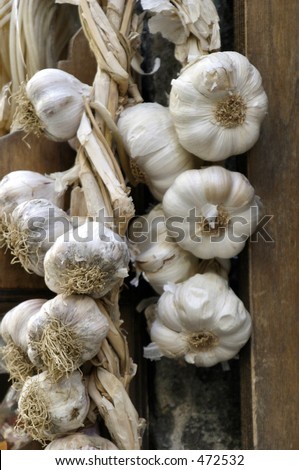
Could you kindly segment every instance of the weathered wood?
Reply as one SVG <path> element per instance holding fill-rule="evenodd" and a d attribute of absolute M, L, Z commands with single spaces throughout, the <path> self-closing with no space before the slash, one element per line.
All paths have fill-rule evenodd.
<path fill-rule="evenodd" d="M 253 149 L 248 153 L 247 164 L 248 178 L 264 202 L 266 216 L 273 216 L 248 246 L 248 305 L 253 318 L 253 331 L 251 343 L 242 356 L 242 412 L 244 448 L 265 449 L 299 449 L 299 425 L 298 421 L 299 399 L 299 331 L 298 312 L 299 298 L 298 279 L 299 267 L 298 244 L 299 222 L 298 214 L 299 194 L 297 190 L 299 175 L 299 167 L 296 155 L 296 142 L 298 138 L 297 113 L 298 107 L 298 17 L 299 2 L 292 0 L 243 0 L 236 2 L 235 27 L 236 49 L 245 54 L 261 73 L 269 101 L 269 113 L 263 124 L 260 139 Z"/>

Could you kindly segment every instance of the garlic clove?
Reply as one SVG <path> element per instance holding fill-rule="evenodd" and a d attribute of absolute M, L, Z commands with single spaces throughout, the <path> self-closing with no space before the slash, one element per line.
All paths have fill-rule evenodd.
<path fill-rule="evenodd" d="M 71 225 L 69 216 L 61 209 L 56 206 L 50 201 L 46 199 L 33 199 L 19 204 L 12 212 L 6 224 L 4 235 L 6 245 L 14 256 L 12 263 L 20 262 L 24 269 L 29 273 L 33 272 L 40 276 L 44 276 L 44 269 L 43 262 L 46 253 L 53 244 L 57 237 L 69 230 Z"/>
<path fill-rule="evenodd" d="M 16 428 L 20 431 L 25 432 L 31 436 L 34 440 L 37 440 L 44 444 L 48 441 L 74 430 L 81 428 L 83 425 L 89 409 L 89 399 L 85 384 L 80 373 L 76 371 L 54 383 L 49 379 L 46 371 L 27 379 L 21 391 L 18 404 L 18 417 Z"/>
<path fill-rule="evenodd" d="M 102 342 L 109 330 L 109 324 L 106 318 L 101 312 L 100 308 L 92 298 L 82 295 L 75 295 L 67 296 L 59 295 L 44 304 L 38 313 L 31 318 L 28 324 L 27 332 L 28 338 L 28 355 L 31 361 L 38 367 L 47 369 L 49 377 L 57 382 L 63 375 L 68 374 L 77 369 L 84 363 L 92 358 L 98 353 Z"/>
<path fill-rule="evenodd" d="M 64 236 L 59 237 L 47 253 L 44 260 L 45 278 L 45 282 L 51 291 L 67 295 L 74 294 L 85 294 L 97 298 L 104 296 L 107 293 L 117 284 L 121 282 L 128 274 L 129 252 L 126 242 L 117 234 L 102 224 L 95 221 L 87 220 L 84 224 L 80 225 L 77 229 L 71 230 Z"/>
<path fill-rule="evenodd" d="M 17 104 L 17 109 L 14 119 L 14 127 L 18 126 L 28 133 L 33 132 L 38 135 L 43 133 L 49 138 L 56 141 L 66 141 L 74 138 L 78 129 L 84 109 L 84 99 L 90 96 L 91 87 L 82 83 L 72 75 L 59 69 L 46 68 L 37 72 L 33 76 L 26 84 L 22 86 L 16 98 Z"/>

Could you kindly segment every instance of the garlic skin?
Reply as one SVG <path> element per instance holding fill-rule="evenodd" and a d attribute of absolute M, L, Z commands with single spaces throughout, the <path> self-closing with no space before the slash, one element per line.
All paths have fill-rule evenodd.
<path fill-rule="evenodd" d="M 145 279 L 157 293 L 162 294 L 164 285 L 168 282 L 182 282 L 198 272 L 199 268 L 199 260 L 189 252 L 183 249 L 172 239 L 168 236 L 167 231 L 165 217 L 161 204 L 158 204 L 147 214 L 136 219 L 130 228 L 130 238 L 132 242 L 130 247 L 134 261 L 137 275 L 141 272 Z M 139 240 L 141 234 L 145 234 L 145 240 L 141 242 Z"/>
<path fill-rule="evenodd" d="M 12 263 L 19 262 L 27 272 L 36 274 L 40 276 L 44 276 L 44 270 L 43 263 L 45 255 L 56 239 L 66 231 L 68 231 L 71 225 L 69 217 L 65 212 L 50 201 L 46 199 L 33 199 L 19 204 L 12 212 L 7 222 L 4 234 L 5 243 L 14 256 Z"/>
<path fill-rule="evenodd" d="M 129 252 L 126 242 L 118 235 L 101 223 L 94 220 L 87 220 L 84 224 L 62 236 L 57 239 L 50 250 L 47 253 L 44 260 L 45 282 L 49 289 L 58 294 L 84 294 L 89 295 L 94 298 L 100 298 L 110 291 L 116 284 L 121 282 L 128 274 L 128 264 L 130 259 Z"/>
<path fill-rule="evenodd" d="M 51 443 L 46 446 L 44 450 L 118 450 L 116 446 L 110 441 L 98 435 L 90 435 L 80 432 L 55 439 Z"/>
<path fill-rule="evenodd" d="M 235 294 L 229 286 L 226 280 L 214 273 L 207 273 L 196 275 L 181 284 L 167 286 L 157 305 L 157 316 L 151 326 L 150 335 L 154 343 L 145 348 L 145 356 L 155 359 L 160 355 L 171 358 L 184 358 L 186 362 L 201 367 L 210 367 L 220 362 L 229 360 L 236 356 L 239 351 L 249 339 L 251 332 L 251 318 L 240 299 Z"/>
<path fill-rule="evenodd" d="M 56 189 L 55 179 L 49 176 L 40 174 L 39 172 L 18 170 L 11 172 L 3 177 L 0 182 L 0 219 L 2 220 L 5 216 L 8 217 L 18 204 L 29 200 L 41 198 L 49 200 L 59 207 L 62 207 L 63 203 L 64 188 L 58 191 Z"/>
<path fill-rule="evenodd" d="M 31 375 L 34 369 L 34 365 L 30 361 L 28 357 L 28 351 L 27 330 L 29 321 L 41 308 L 46 301 L 46 299 L 31 299 L 23 302 L 7 312 L 2 319 L 0 329 L 0 334 L 5 344 L 2 349 L 3 359 L 6 365 L 7 370 L 13 383 L 15 388 L 18 388 L 20 384 L 23 384 L 26 378 Z"/>
<path fill-rule="evenodd" d="M 117 125 L 127 152 L 131 159 L 131 166 L 132 172 L 136 179 L 147 184 L 154 197 L 160 202 L 165 192 L 180 173 L 188 169 L 194 168 L 194 158 L 179 144 L 170 113 L 168 109 L 157 103 L 141 103 L 126 109 L 121 113 Z"/>
<path fill-rule="evenodd" d="M 44 133 L 48 138 L 57 141 L 66 141 L 74 138 L 78 129 L 84 109 L 84 99 L 89 97 L 91 90 L 90 86 L 82 83 L 72 75 L 68 73 L 58 69 L 47 68 L 36 72 L 19 93 L 17 100 L 18 107 L 14 120 L 14 126 L 18 126 L 28 133 L 33 131 L 38 134 Z"/>
<path fill-rule="evenodd" d="M 68 374 L 77 369 L 85 362 L 91 359 L 98 353 L 102 342 L 109 330 L 109 323 L 94 300 L 87 296 L 81 295 L 75 295 L 67 296 L 59 295 L 54 298 L 44 303 L 39 312 L 30 319 L 27 329 L 28 341 L 28 355 L 30 359 L 38 368 L 47 369 L 49 376 L 55 380 L 59 380 L 64 374 Z"/>
<path fill-rule="evenodd" d="M 167 39 L 175 44 L 175 56 L 177 60 L 184 64 L 199 56 L 220 48 L 220 44 L 219 19 L 216 8 L 212 0 L 182 0 L 179 2 L 172 2 L 168 0 L 141 0 L 142 8 L 156 14 L 149 20 L 149 29 L 152 34 L 159 32 Z"/>
<path fill-rule="evenodd" d="M 48 441 L 84 426 L 84 421 L 88 412 L 90 403 L 85 384 L 79 371 L 74 372 L 68 376 L 61 379 L 59 382 L 53 383 L 49 378 L 46 371 L 27 379 L 21 391 L 18 406 L 18 419 L 16 427 L 20 431 L 26 432 L 35 440 L 37 440 L 44 444 Z"/>
<path fill-rule="evenodd" d="M 254 189 L 244 175 L 237 172 L 233 172 L 219 166 L 213 166 L 198 170 L 190 170 L 180 174 L 166 193 L 163 199 L 163 209 L 167 219 L 167 227 L 171 237 L 173 231 L 172 218 L 176 217 L 176 223 L 184 234 L 176 238 L 177 243 L 183 248 L 201 259 L 218 258 L 231 258 L 241 252 L 248 238 L 255 230 L 261 217 L 262 205 L 259 197 L 255 195 Z"/>
<path fill-rule="evenodd" d="M 216 52 L 200 58 L 194 61 L 185 67 L 178 78 L 172 81 L 169 106 L 180 144 L 187 150 L 203 160 L 212 161 L 220 161 L 230 156 L 242 154 L 251 148 L 258 140 L 261 124 L 267 112 L 268 103 L 267 96 L 262 86 L 261 76 L 257 69 L 250 63 L 246 57 L 236 52 Z"/>

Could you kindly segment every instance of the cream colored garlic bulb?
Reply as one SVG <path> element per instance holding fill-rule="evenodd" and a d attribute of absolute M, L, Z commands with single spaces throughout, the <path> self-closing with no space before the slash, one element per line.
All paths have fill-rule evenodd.
<path fill-rule="evenodd" d="M 180 282 L 190 277 L 199 271 L 199 260 L 189 252 L 181 248 L 167 233 L 165 217 L 162 209 L 162 205 L 158 204 L 147 214 L 134 220 L 130 228 L 131 249 L 135 264 L 137 275 L 142 272 L 143 276 L 158 294 L 163 293 L 163 286 L 168 282 Z"/>
<path fill-rule="evenodd" d="M 32 171 L 14 171 L 4 176 L 0 182 L 0 221 L 6 223 L 4 219 L 8 217 L 15 208 L 15 207 L 21 203 L 32 199 L 43 198 L 50 200 L 57 206 L 62 207 L 65 188 L 61 188 L 57 191 L 55 183 L 55 179 L 50 176 L 40 174 L 40 173 Z"/>
<path fill-rule="evenodd" d="M 76 229 L 71 230 L 65 235 L 58 238 L 52 247 L 47 253 L 44 261 L 45 277 L 45 281 L 49 289 L 57 293 L 68 294 L 86 294 L 96 298 L 102 297 L 108 292 L 128 274 L 129 252 L 126 242 L 117 234 L 99 222 L 88 220 Z"/>
<path fill-rule="evenodd" d="M 33 199 L 19 204 L 12 212 L 6 224 L 4 236 L 6 245 L 14 256 L 13 262 L 20 262 L 24 269 L 29 272 L 34 272 L 40 276 L 44 275 L 43 261 L 46 253 L 53 244 L 57 237 L 68 231 L 71 225 L 69 217 L 65 212 L 50 201 L 46 199 Z"/>
<path fill-rule="evenodd" d="M 28 352 L 27 329 L 29 320 L 38 312 L 46 301 L 46 299 L 31 299 L 23 302 L 7 312 L 4 316 L 1 322 L 0 333 L 5 344 L 2 349 L 3 358 L 6 365 L 7 370 L 16 389 L 17 388 L 24 383 L 25 379 L 33 374 L 34 366 L 28 357 Z"/>
<path fill-rule="evenodd" d="M 81 432 L 77 432 L 77 433 L 55 439 L 51 443 L 46 446 L 45 450 L 117 450 L 117 448 L 111 441 L 100 436 L 95 434 L 84 434 Z"/>
<path fill-rule="evenodd" d="M 181 231 L 176 240 L 181 247 L 189 251 L 199 258 L 206 259 L 217 257 L 222 258 L 230 258 L 238 254 L 243 248 L 248 238 L 256 228 L 261 216 L 261 202 L 247 178 L 242 173 L 234 172 L 218 166 L 213 166 L 198 170 L 189 170 L 180 175 L 166 193 L 163 199 L 163 209 L 167 219 L 167 226 L 172 234 L 170 223 L 173 217 Z"/>
<path fill-rule="evenodd" d="M 33 132 L 37 134 L 44 134 L 49 138 L 56 141 L 66 141 L 75 137 L 84 109 L 84 99 L 90 95 L 91 87 L 82 83 L 72 75 L 59 69 L 54 69 L 49 68 L 38 71 L 21 89 L 16 99 L 18 105 L 16 114 L 14 118 L 14 127 L 20 127 L 27 133 Z"/>
<path fill-rule="evenodd" d="M 94 300 L 87 296 L 81 295 L 73 295 L 69 296 L 57 295 L 56 297 L 46 302 L 42 307 L 39 312 L 30 319 L 27 330 L 28 338 L 28 355 L 31 361 L 39 368 L 47 370 L 50 377 L 57 381 L 65 374 L 68 374 L 78 368 L 85 362 L 91 359 L 98 353 L 102 342 L 109 330 L 109 323 Z"/>
<path fill-rule="evenodd" d="M 259 136 L 261 123 L 266 115 L 268 102 L 266 94 L 262 86 L 262 80 L 259 71 L 250 63 L 246 57 L 236 52 L 217 52 L 202 57 L 185 67 L 178 78 L 172 81 L 169 107 L 180 143 L 187 150 L 203 160 L 212 161 L 220 161 L 230 156 L 244 153 L 255 144 Z"/>
<path fill-rule="evenodd" d="M 84 422 L 89 409 L 89 399 L 84 381 L 80 372 L 76 371 L 66 377 L 62 378 L 59 382 L 53 383 L 48 376 L 46 371 L 27 379 L 21 391 L 18 406 L 18 414 L 17 429 L 25 432 L 30 435 L 33 439 L 45 443 L 64 434 L 78 429 L 84 426 Z"/>
<path fill-rule="evenodd" d="M 168 109 L 157 103 L 142 103 L 125 109 L 121 114 L 118 121 L 118 128 L 122 137 L 126 149 L 131 159 L 131 165 L 132 171 L 136 178 L 146 183 L 154 196 L 158 201 L 162 200 L 163 195 L 175 179 L 181 172 L 194 167 L 194 158 L 179 144 L 170 114 Z"/>
<path fill-rule="evenodd" d="M 250 337 L 251 331 L 251 317 L 240 300 L 229 286 L 227 281 L 215 273 L 196 274 L 181 284 L 168 285 L 157 303 L 156 318 L 152 324 L 150 332 L 151 339 L 154 343 L 145 348 L 145 357 L 152 359 L 158 359 L 162 356 L 178 359 L 183 357 L 185 361 L 200 367 L 209 367 L 221 362 L 234 358 Z"/>

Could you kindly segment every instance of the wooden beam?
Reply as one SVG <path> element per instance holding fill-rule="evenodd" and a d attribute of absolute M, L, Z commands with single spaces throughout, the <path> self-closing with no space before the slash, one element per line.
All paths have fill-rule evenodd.
<path fill-rule="evenodd" d="M 243 444 L 243 448 L 266 449 L 299 449 L 299 426 L 298 421 L 299 399 L 299 291 L 298 283 L 299 265 L 299 219 L 298 215 L 299 197 L 298 187 L 299 175 L 299 163 L 296 156 L 296 143 L 298 139 L 298 18 L 299 2 L 292 0 L 243 0 L 235 2 L 235 30 L 236 50 L 245 54 L 261 73 L 269 101 L 269 112 L 263 124 L 260 139 L 247 156 L 247 176 L 264 202 L 266 216 L 273 216 L 264 227 L 248 246 L 248 286 L 245 275 L 241 281 L 248 294 L 247 301 L 253 320 L 253 333 L 251 342 L 241 359 Z"/>

